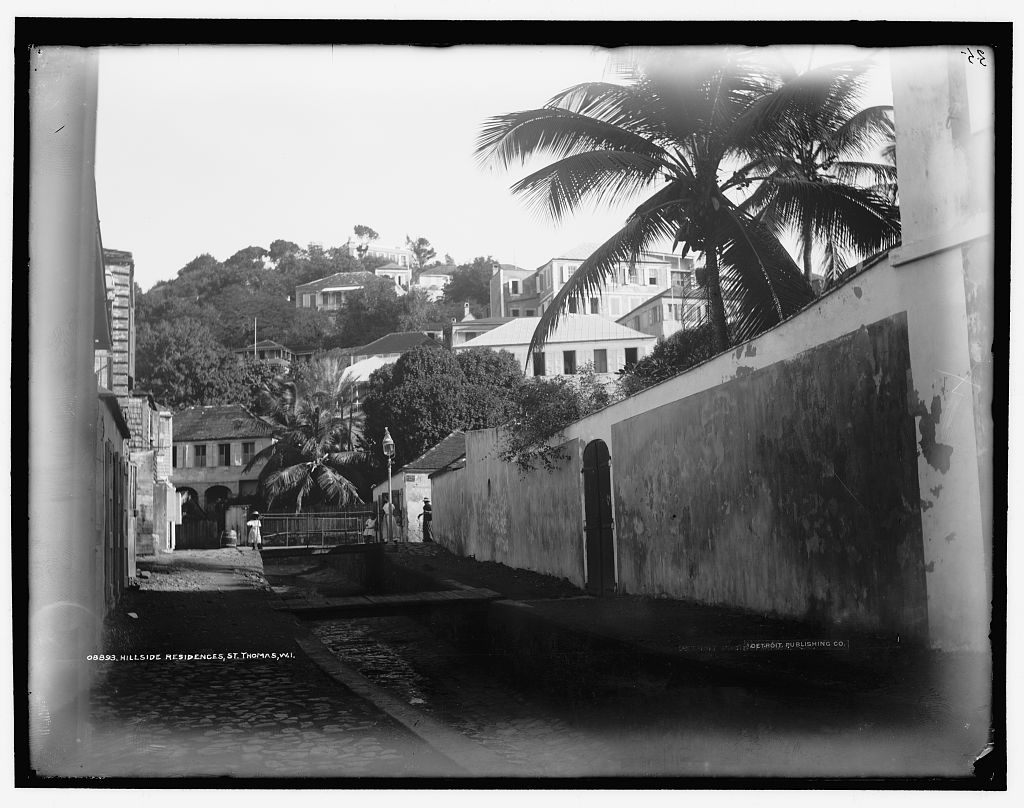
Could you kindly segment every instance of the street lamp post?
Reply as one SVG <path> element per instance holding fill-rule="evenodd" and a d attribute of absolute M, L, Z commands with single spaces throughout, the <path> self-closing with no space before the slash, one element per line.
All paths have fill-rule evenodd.
<path fill-rule="evenodd" d="M 388 494 L 387 504 L 388 508 L 386 513 L 388 525 L 388 538 L 389 544 L 392 540 L 392 515 L 393 511 L 392 496 L 392 463 L 395 452 L 395 445 L 388 428 L 386 426 L 384 435 L 382 447 L 387 460 Z"/>

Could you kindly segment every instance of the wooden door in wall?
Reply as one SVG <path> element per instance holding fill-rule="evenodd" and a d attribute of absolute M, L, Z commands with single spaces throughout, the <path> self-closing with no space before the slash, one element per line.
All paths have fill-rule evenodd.
<path fill-rule="evenodd" d="M 588 444 L 584 451 L 583 458 L 587 579 L 587 590 L 596 595 L 613 594 L 615 586 L 615 569 L 610 477 L 610 457 L 607 445 L 602 440 L 595 440 Z"/>

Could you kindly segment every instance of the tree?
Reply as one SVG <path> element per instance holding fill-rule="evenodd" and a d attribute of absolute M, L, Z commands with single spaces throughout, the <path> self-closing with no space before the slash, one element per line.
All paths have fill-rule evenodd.
<path fill-rule="evenodd" d="M 268 414 L 260 417 L 274 429 L 276 442 L 258 452 L 246 466 L 246 473 L 265 460 L 258 479 L 259 493 L 271 507 L 275 501 L 283 500 L 293 505 L 295 512 L 301 512 L 304 504 L 321 505 L 345 505 L 359 499 L 356 486 L 345 474 L 362 459 L 361 453 L 345 449 L 346 425 L 327 393 L 314 393 L 281 400 Z"/>
<path fill-rule="evenodd" d="M 524 377 L 518 360 L 507 350 L 496 351 L 486 348 L 473 348 L 456 353 L 456 360 L 464 376 L 462 429 L 483 429 L 502 425 L 512 417 L 514 409 L 514 401 Z"/>
<path fill-rule="evenodd" d="M 137 331 L 136 365 L 139 387 L 152 393 L 156 399 L 174 408 L 207 403 L 207 399 L 218 394 L 218 377 L 225 350 L 206 326 L 196 320 L 186 318 L 179 320 L 159 323 L 153 327 L 142 323 Z"/>
<path fill-rule="evenodd" d="M 594 373 L 592 365 L 582 367 L 579 374 L 568 377 L 531 377 L 522 383 L 513 401 L 512 416 L 505 426 L 499 455 L 503 461 L 516 464 L 523 474 L 540 467 L 552 472 L 568 458 L 561 446 L 551 444 L 560 438 L 568 425 L 612 403 L 614 398 L 602 381 Z"/>
<path fill-rule="evenodd" d="M 486 122 L 478 139 L 477 154 L 484 162 L 507 167 L 548 153 L 556 161 L 518 181 L 511 190 L 558 221 L 588 201 L 604 201 L 656 190 L 634 210 L 623 227 L 586 259 L 552 300 L 534 334 L 531 351 L 552 333 L 562 312 L 574 301 L 578 304 L 608 281 L 622 263 L 631 263 L 664 238 L 704 255 L 710 313 L 716 348 L 724 351 L 731 342 L 722 293 L 723 281 L 737 296 L 741 314 L 735 327 L 735 337 L 745 340 L 797 311 L 814 297 L 812 289 L 770 228 L 731 198 L 744 180 L 742 173 L 722 178 L 726 166 L 780 152 L 795 140 L 799 125 L 836 90 L 836 82 L 822 82 L 820 74 L 798 76 L 788 81 L 776 64 L 750 50 L 716 48 L 642 52 L 620 60 L 619 69 L 627 83 L 592 82 L 570 87 L 541 108 L 498 116 Z"/>
<path fill-rule="evenodd" d="M 804 77 L 816 76 L 828 90 L 822 94 L 821 103 L 793 121 L 792 139 L 782 142 L 774 153 L 758 157 L 737 173 L 758 185 L 756 190 L 744 204 L 744 209 L 758 216 L 778 237 L 796 231 L 805 278 L 810 282 L 815 264 L 812 252 L 816 243 L 822 247 L 825 277 L 831 280 L 844 270 L 851 255 L 855 260 L 894 245 L 900 238 L 899 212 L 892 190 L 896 181 L 895 164 L 870 160 L 865 155 L 892 142 L 895 136 L 891 106 L 874 106 L 858 110 L 857 103 L 864 77 L 872 67 L 868 61 L 850 66 L 831 66 L 812 71 Z"/>
<path fill-rule="evenodd" d="M 385 427 L 389 428 L 396 445 L 395 468 L 417 457 L 463 424 L 465 377 L 452 351 L 437 346 L 423 345 L 403 354 L 393 366 L 385 366 L 371 374 L 363 400 L 365 418 L 364 449 L 375 458 L 382 458 L 381 445 Z"/>
<path fill-rule="evenodd" d="M 477 304 L 481 306 L 489 306 L 490 298 L 490 280 L 494 272 L 495 259 L 490 256 L 485 257 L 476 257 L 471 264 L 460 265 L 453 271 L 451 280 L 444 288 L 442 300 L 451 303 L 463 303 L 468 302 Z"/>
<path fill-rule="evenodd" d="M 336 347 L 341 347 L 366 344 L 398 329 L 399 320 L 403 313 L 403 307 L 392 280 L 382 277 L 371 280 L 361 289 L 347 294 L 339 314 L 341 325 Z"/>
<path fill-rule="evenodd" d="M 631 366 L 619 371 L 618 387 L 622 395 L 629 396 L 669 378 L 714 356 L 714 335 L 709 325 L 705 324 L 698 327 L 677 332 L 655 346 L 652 352 Z"/>
<path fill-rule="evenodd" d="M 379 238 L 379 234 L 369 226 L 358 224 L 352 229 L 357 240 L 357 248 L 358 257 L 362 258 L 365 256 L 370 244 Z"/>
<path fill-rule="evenodd" d="M 406 235 L 406 244 L 409 250 L 413 252 L 416 262 L 416 267 L 422 269 L 430 260 L 436 256 L 436 251 L 427 239 L 423 237 L 412 239 Z"/>
<path fill-rule="evenodd" d="M 300 246 L 293 242 L 281 239 L 277 239 L 270 243 L 269 254 L 269 258 L 277 264 L 283 258 L 290 255 L 294 255 L 300 252 Z"/>

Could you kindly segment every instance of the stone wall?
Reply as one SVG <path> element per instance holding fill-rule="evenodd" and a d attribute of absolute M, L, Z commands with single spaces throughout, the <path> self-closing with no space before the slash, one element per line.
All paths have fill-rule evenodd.
<path fill-rule="evenodd" d="M 925 639 L 927 620 L 914 421 L 907 399 L 909 364 L 906 317 L 901 314 L 879 321 L 782 362 L 741 375 L 725 383 L 613 424 L 611 450 L 614 470 L 619 590 L 730 605 Z"/>

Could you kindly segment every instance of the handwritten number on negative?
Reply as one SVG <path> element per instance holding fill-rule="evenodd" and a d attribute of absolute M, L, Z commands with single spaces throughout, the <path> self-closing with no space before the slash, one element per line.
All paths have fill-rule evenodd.
<path fill-rule="evenodd" d="M 975 58 L 977 58 L 979 66 L 985 67 L 987 64 L 985 60 L 985 53 L 980 48 L 976 52 L 969 48 L 965 51 L 961 51 L 962 54 L 967 55 L 969 63 L 974 64 Z"/>

